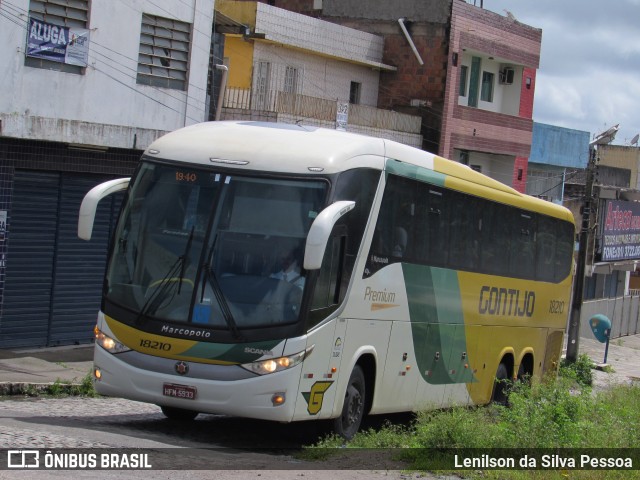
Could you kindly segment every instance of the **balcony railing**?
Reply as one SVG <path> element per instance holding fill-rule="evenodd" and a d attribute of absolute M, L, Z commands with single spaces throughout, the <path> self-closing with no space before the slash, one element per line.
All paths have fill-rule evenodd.
<path fill-rule="evenodd" d="M 302 118 L 309 118 L 324 122 L 336 122 L 337 101 L 303 95 L 277 91 L 257 92 L 247 89 L 228 88 L 225 93 L 223 107 L 231 109 L 252 110 L 271 112 Z M 408 134 L 420 134 L 421 124 L 421 117 L 409 115 L 362 105 L 349 104 L 348 124 L 376 129 L 396 131 Z"/>
<path fill-rule="evenodd" d="M 335 121 L 337 113 L 337 102 L 330 100 L 298 94 L 294 94 L 282 92 L 276 92 L 276 100 L 275 111 L 278 113 L 326 121 Z"/>

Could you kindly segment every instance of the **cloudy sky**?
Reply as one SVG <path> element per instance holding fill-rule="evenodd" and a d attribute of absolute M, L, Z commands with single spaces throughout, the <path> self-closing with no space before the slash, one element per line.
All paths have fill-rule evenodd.
<path fill-rule="evenodd" d="M 640 0 L 483 0 L 484 8 L 506 16 L 505 10 L 511 12 L 519 22 L 542 29 L 542 46 L 540 64 L 537 76 L 533 121 L 590 132 L 591 136 L 601 132 L 616 124 L 621 125 L 613 144 L 628 145 L 633 137 L 640 132 Z M 480 6 L 481 0 L 476 0 L 475 5 Z"/>

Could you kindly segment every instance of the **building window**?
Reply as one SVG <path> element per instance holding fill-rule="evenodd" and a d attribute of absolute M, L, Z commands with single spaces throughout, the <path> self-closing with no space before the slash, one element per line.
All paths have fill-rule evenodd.
<path fill-rule="evenodd" d="M 253 108 L 264 110 L 270 110 L 271 103 L 270 100 L 270 91 L 271 63 L 264 61 L 258 61 L 254 66 L 255 85 L 254 94 L 254 104 Z"/>
<path fill-rule="evenodd" d="M 464 97 L 466 96 L 467 88 L 467 84 L 468 68 L 466 65 L 462 65 L 460 69 L 459 95 L 460 96 Z"/>
<path fill-rule="evenodd" d="M 493 101 L 494 74 L 492 73 L 484 71 L 482 75 L 481 94 L 481 101 L 489 102 Z"/>
<path fill-rule="evenodd" d="M 176 20 L 159 17 L 143 13 L 142 17 L 138 66 L 137 83 L 145 85 L 182 90 L 186 90 L 190 41 L 190 24 Z"/>
<path fill-rule="evenodd" d="M 88 29 L 89 5 L 89 0 L 31 0 L 29 6 L 29 18 L 49 24 L 73 28 Z M 84 68 L 80 66 L 67 63 L 60 61 L 54 61 L 31 56 L 25 56 L 25 66 L 65 72 L 69 73 L 82 74 Z M 31 34 L 28 28 L 27 37 Z"/>
<path fill-rule="evenodd" d="M 349 103 L 354 104 L 359 104 L 360 102 L 361 90 L 361 83 L 352 81 L 350 85 L 350 90 Z"/>
<path fill-rule="evenodd" d="M 298 69 L 294 67 L 290 66 L 286 66 L 283 92 L 293 94 L 297 92 L 299 73 Z"/>

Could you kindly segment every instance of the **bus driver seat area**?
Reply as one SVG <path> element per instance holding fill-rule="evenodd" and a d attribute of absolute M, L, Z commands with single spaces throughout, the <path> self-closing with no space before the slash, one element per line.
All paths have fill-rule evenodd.
<path fill-rule="evenodd" d="M 265 249 L 263 243 L 253 243 L 241 234 L 227 233 L 222 240 L 218 254 L 220 258 L 217 271 L 220 287 L 228 302 L 238 327 L 257 326 L 278 323 L 286 323 L 296 319 L 301 300 L 302 288 L 280 278 L 275 278 L 271 271 L 277 263 L 273 254 L 265 255 L 265 251 L 274 252 L 278 249 Z"/>

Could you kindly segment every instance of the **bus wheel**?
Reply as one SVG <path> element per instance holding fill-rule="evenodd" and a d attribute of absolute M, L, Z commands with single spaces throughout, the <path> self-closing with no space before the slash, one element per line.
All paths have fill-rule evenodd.
<path fill-rule="evenodd" d="M 334 431 L 345 439 L 350 440 L 357 432 L 364 416 L 365 400 L 365 384 L 364 375 L 360 366 L 356 365 L 351 374 L 345 395 L 343 407 L 341 415 L 334 420 Z"/>
<path fill-rule="evenodd" d="M 520 382 L 524 385 L 530 386 L 531 384 L 531 375 L 526 369 L 522 363 L 521 363 L 518 370 L 517 377 L 518 382 Z"/>
<path fill-rule="evenodd" d="M 162 413 L 169 419 L 174 420 L 186 421 L 190 421 L 195 419 L 199 412 L 194 411 L 175 407 L 161 406 Z"/>
<path fill-rule="evenodd" d="M 500 363 L 497 370 L 496 375 L 493 392 L 492 398 L 492 402 L 501 405 L 506 406 L 508 402 L 508 383 L 509 379 L 507 367 L 504 363 Z"/>

